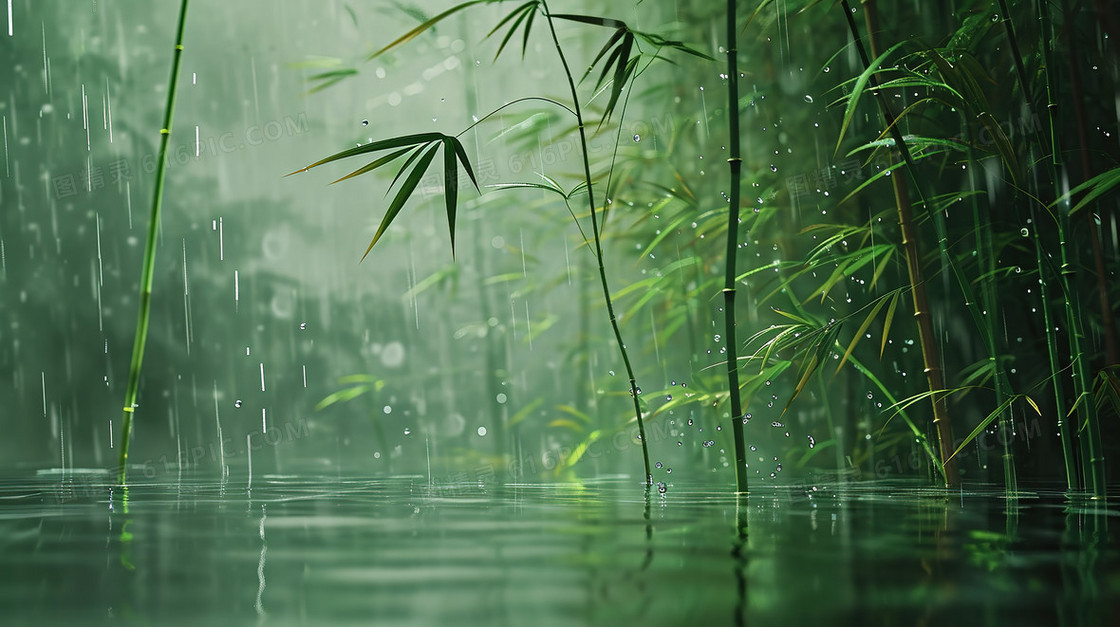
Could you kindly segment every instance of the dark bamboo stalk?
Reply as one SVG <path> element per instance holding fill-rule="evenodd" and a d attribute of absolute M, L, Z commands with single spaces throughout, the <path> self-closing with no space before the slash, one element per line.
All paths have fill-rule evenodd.
<path fill-rule="evenodd" d="M 729 146 L 730 187 L 726 255 L 725 283 L 723 291 L 727 372 L 731 410 L 731 422 L 735 451 L 737 492 L 747 492 L 746 455 L 737 363 L 737 347 L 735 317 L 736 252 L 738 247 L 741 171 L 739 109 L 738 104 L 739 98 L 737 56 L 736 0 L 727 0 L 727 13 L 728 116 L 730 133 Z"/>
<path fill-rule="evenodd" d="M 130 364 L 129 378 L 125 398 L 119 462 L 118 479 L 122 485 L 127 482 L 127 464 L 133 415 L 137 406 L 139 383 L 150 318 L 150 308 L 156 248 L 161 210 L 167 152 L 172 126 L 174 106 L 183 47 L 183 39 L 188 0 L 181 0 L 173 57 L 163 122 L 160 132 L 160 144 L 157 161 L 155 187 L 153 193 L 140 287 L 138 319 Z"/>
<path fill-rule="evenodd" d="M 1067 487 L 1070 491 L 1079 489 L 1082 484 L 1077 468 L 1077 462 L 1074 444 L 1076 436 L 1072 426 L 1060 375 L 1062 368 L 1055 319 L 1050 302 L 1054 289 L 1052 285 L 1043 241 L 1037 225 L 1041 223 L 1038 209 L 1032 203 L 1030 213 L 1032 221 L 1036 228 L 1031 229 L 1039 278 L 1040 305 L 1043 316 L 1048 357 L 1055 400 L 1056 423 L 1061 444 Z M 1041 24 L 1040 35 L 1044 66 L 1050 67 L 1049 47 L 1045 42 L 1049 28 L 1049 12 L 1041 1 L 1037 6 L 1039 20 Z M 1056 128 L 1053 119 L 1055 107 L 1048 80 L 1046 86 L 1046 106 L 1044 110 L 1047 117 L 1047 127 L 1050 131 L 1050 146 L 1057 145 Z M 1025 71 L 1021 58 L 1013 54 L 1021 92 L 1029 105 L 1033 105 L 1027 86 Z M 1045 156 L 1048 152 L 1048 148 L 1037 128 L 1035 144 Z M 1010 40 L 1016 41 L 1013 25 L 1008 22 L 1004 26 Z"/>
<path fill-rule="evenodd" d="M 1067 1 L 1063 1 L 1063 6 L 1066 16 L 1066 26 L 1063 30 L 1069 50 L 1067 57 L 1070 71 L 1070 81 L 1072 101 L 1078 141 L 1078 148 L 1082 169 L 1082 180 L 1086 181 L 1094 177 L 1094 173 L 1089 152 L 1089 143 L 1083 90 L 1079 65 L 1080 59 L 1078 41 L 1072 34 L 1074 17 Z M 1088 225 L 1093 253 L 1096 284 L 1101 312 L 1101 320 L 1105 341 L 1105 367 L 1120 363 L 1120 355 L 1115 324 L 1110 303 L 1103 252 L 1098 231 L 1091 219 L 1092 212 L 1086 211 Z"/>

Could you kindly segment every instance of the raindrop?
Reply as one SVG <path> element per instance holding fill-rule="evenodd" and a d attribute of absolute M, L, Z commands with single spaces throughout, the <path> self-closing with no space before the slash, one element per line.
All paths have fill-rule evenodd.
<path fill-rule="evenodd" d="M 487 434 L 487 430 L 484 426 L 480 426 L 477 430 L 477 434 L 481 437 L 483 437 Z"/>
<path fill-rule="evenodd" d="M 1020 230 L 1020 234 L 1023 238 L 1029 236 L 1029 230 L 1025 227 Z"/>
<path fill-rule="evenodd" d="M 380 354 L 380 359 L 383 365 L 390 368 L 398 367 L 403 363 L 405 356 L 405 350 L 403 344 L 398 341 L 393 341 L 386 344 L 383 348 Z"/>
<path fill-rule="evenodd" d="M 812 103 L 814 102 L 813 98 L 809 95 L 808 94 L 804 96 L 804 101 L 807 103 Z"/>
<path fill-rule="evenodd" d="M 361 123 L 363 127 L 364 126 L 368 126 L 369 122 L 368 119 L 363 119 Z"/>
<path fill-rule="evenodd" d="M 238 399 L 234 402 L 235 408 L 240 408 L 242 405 L 242 400 Z"/>
<path fill-rule="evenodd" d="M 639 134 L 635 134 L 633 137 L 633 140 L 634 142 L 638 142 L 642 139 L 641 138 Z"/>
<path fill-rule="evenodd" d="M 655 463 L 655 467 L 659 469 L 663 468 L 663 463 L 659 461 Z"/>
<path fill-rule="evenodd" d="M 667 485 L 663 482 L 659 482 L 658 481 L 657 486 L 659 493 L 664 494 L 667 490 Z"/>

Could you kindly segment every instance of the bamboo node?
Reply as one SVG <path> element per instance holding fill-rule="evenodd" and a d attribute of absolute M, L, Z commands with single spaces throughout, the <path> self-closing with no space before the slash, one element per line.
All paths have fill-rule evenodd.
<path fill-rule="evenodd" d="M 170 130 L 166 128 L 161 128 L 160 130 L 160 134 L 163 135 L 170 135 Z"/>

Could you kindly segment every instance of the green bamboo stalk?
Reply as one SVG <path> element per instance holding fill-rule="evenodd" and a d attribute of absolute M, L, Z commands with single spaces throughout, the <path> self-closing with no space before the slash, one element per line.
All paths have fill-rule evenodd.
<path fill-rule="evenodd" d="M 989 211 L 981 211 L 977 197 L 974 193 L 971 198 L 977 257 L 981 275 L 987 277 L 980 285 L 980 295 L 983 300 L 985 329 L 981 334 L 993 371 L 993 383 L 996 407 L 1002 406 L 1012 389 L 998 358 L 997 345 L 997 334 L 992 321 L 1000 319 L 1000 303 L 995 282 L 996 260 L 992 244 L 993 235 Z M 1010 492 L 1018 491 L 1017 476 L 1010 436 L 998 438 L 1002 446 L 1002 459 L 1005 489 Z M 973 140 L 971 130 L 966 121 L 964 125 L 968 139 L 967 162 L 969 186 L 970 191 L 975 191 L 977 187 L 975 171 L 978 165 L 973 154 Z M 1006 434 L 1012 433 L 1014 428 L 1010 405 L 999 415 L 999 428 Z"/>
<path fill-rule="evenodd" d="M 919 342 L 923 358 L 923 364 L 930 392 L 945 390 L 939 352 L 933 330 L 932 317 L 920 262 L 921 258 L 913 222 L 913 214 L 905 176 L 892 176 L 892 181 L 902 238 L 901 242 L 906 258 L 915 318 L 918 326 Z M 931 395 L 933 410 L 932 424 L 938 436 L 940 460 L 943 465 L 947 487 L 959 484 L 956 461 L 952 456 L 954 444 L 945 395 L 936 393 Z M 871 81 L 885 122 L 890 128 L 899 151 L 913 172 L 912 160 L 901 132 L 893 122 L 895 118 L 879 87 L 879 79 L 872 74 Z M 842 0 L 842 5 L 848 25 L 864 67 L 870 67 L 871 63 L 860 37 L 848 0 Z M 875 51 L 875 34 L 873 6 L 869 0 L 862 0 L 869 15 L 869 41 Z"/>
<path fill-rule="evenodd" d="M 1077 468 L 1074 448 L 1075 434 L 1071 426 L 1060 374 L 1062 369 L 1054 314 L 1051 309 L 1050 300 L 1053 293 L 1047 261 L 1044 256 L 1044 246 L 1038 226 L 1041 222 L 1037 207 L 1031 204 L 1030 215 L 1035 228 L 1030 230 L 1035 250 L 1035 259 L 1039 280 L 1040 304 L 1044 323 L 1048 357 L 1055 400 L 1058 433 L 1062 449 L 1067 488 L 1072 491 L 1079 489 L 1081 483 Z M 1013 26 L 1009 21 L 1005 21 L 1005 31 L 1012 45 L 1013 58 L 1021 92 L 1033 112 L 1033 103 L 1028 92 L 1024 65 L 1018 51 L 1018 45 Z M 1048 29 L 1049 14 L 1040 2 L 1038 6 L 1039 17 L 1042 28 L 1040 32 L 1043 40 Z M 1056 145 L 1055 127 L 1052 120 L 1053 106 L 1048 106 L 1044 108 L 1048 119 L 1048 127 L 1051 131 L 1050 145 Z M 1036 128 L 1036 144 L 1045 155 L 1046 145 Z M 1049 48 L 1043 43 L 1044 66 L 1049 67 L 1050 63 Z M 1047 102 L 1052 104 L 1053 100 L 1047 83 Z M 1005 19 L 1009 20 L 1008 14 L 1004 12 Z"/>
<path fill-rule="evenodd" d="M 727 50 L 728 84 L 729 156 L 730 180 L 728 224 L 725 266 L 725 282 L 723 290 L 727 373 L 731 411 L 731 423 L 734 440 L 737 492 L 744 493 L 748 488 L 746 469 L 746 455 L 737 363 L 737 347 L 735 317 L 735 303 L 736 253 L 738 245 L 741 174 L 739 111 L 738 103 L 739 99 L 737 56 L 736 0 L 727 0 Z"/>
<path fill-rule="evenodd" d="M 556 33 L 551 12 L 546 1 L 542 0 L 541 4 L 544 8 L 554 45 L 564 70 L 573 102 L 573 107 L 579 133 L 582 158 L 593 234 L 594 249 L 603 294 L 610 322 L 628 377 L 635 415 L 638 426 L 645 471 L 644 483 L 648 488 L 653 482 L 649 459 L 648 446 L 639 398 L 640 393 L 626 347 L 619 328 L 607 279 L 592 183 L 585 126 L 574 79 Z"/>
<path fill-rule="evenodd" d="M 1075 384 L 1078 389 L 1079 416 L 1085 417 L 1082 423 L 1085 433 L 1085 461 L 1089 466 L 1086 470 L 1095 495 L 1103 498 L 1106 490 L 1102 439 L 1087 366 L 1080 347 L 1073 343 L 1084 339 L 1084 320 L 1079 299 L 1073 297 L 1072 286 L 1067 289 L 1066 302 L 1076 326 L 1070 328 L 1071 352 L 1077 350 L 1074 368 Z M 1082 162 L 1082 175 L 1086 181 L 1092 177 L 1092 168 L 1088 150 L 1088 138 L 1079 70 L 1077 66 L 1079 59 L 1076 39 L 1071 32 L 1075 18 L 1067 0 L 1062 0 L 1066 26 L 1063 30 L 1069 50 L 1068 61 L 1070 65 L 1071 90 L 1075 114 L 1074 118 L 1080 145 L 1079 150 Z M 1104 329 L 1107 365 L 1116 363 L 1117 343 L 1105 279 L 1103 256 L 1095 225 L 1089 223 L 1089 229 L 1097 274 L 1097 288 L 1101 310 L 1101 322 Z M 1063 260 L 1063 268 L 1068 269 L 1080 267 L 1079 252 L 1076 246 L 1063 247 L 1063 256 L 1069 250 L 1071 265 L 1067 266 Z M 1066 222 L 1066 233 L 1070 232 L 1068 203 L 1058 208 L 1060 218 Z M 1085 220 L 1091 220 L 1092 212 L 1084 212 Z"/>
<path fill-rule="evenodd" d="M 140 287 L 139 310 L 124 406 L 124 416 L 121 438 L 118 479 L 120 484 L 125 484 L 127 477 L 127 464 L 133 415 L 137 406 L 138 389 L 150 317 L 150 307 L 156 248 L 165 176 L 166 156 L 171 133 L 175 98 L 183 48 L 183 39 L 188 0 L 181 0 L 173 57 L 163 122 L 160 132 L 160 144 L 156 169 L 156 178 L 151 207 L 151 213 L 144 256 Z"/>
<path fill-rule="evenodd" d="M 1078 442 L 1081 454 L 1082 485 L 1098 496 L 1105 496 L 1104 460 L 1095 405 L 1093 401 L 1082 346 L 1084 327 L 1079 298 L 1075 294 L 1073 284 L 1075 269 L 1078 264 L 1076 248 L 1067 243 L 1067 235 L 1070 231 L 1069 203 L 1063 203 L 1057 210 L 1056 222 L 1060 265 L 1057 272 L 1058 284 L 1063 296 L 1066 328 L 1075 401 L 1071 413 L 1076 413 L 1079 426 Z M 1049 168 L 1050 182 L 1054 187 L 1054 197 L 1061 197 L 1059 172 L 1061 164 L 1060 140 L 1053 114 L 1055 107 L 1051 78 L 1051 60 L 1048 39 L 1050 28 L 1049 12 L 1042 2 L 1038 4 L 1038 14 L 1043 27 L 1039 32 L 1046 70 L 1042 73 L 1046 90 L 1048 123 L 1050 127 L 1050 146 L 1045 145 L 1040 133 L 1036 130 L 1036 143 L 1044 155 L 1050 153 Z M 1004 22 L 1021 92 L 1028 105 L 1034 102 L 1005 0 L 998 0 L 1000 8 L 1004 13 Z M 1070 416 L 1063 412 L 1058 419 L 1067 471 L 1067 484 L 1072 482 L 1068 476 L 1072 455 L 1072 432 L 1066 424 Z M 1044 274 L 1049 266 L 1044 257 L 1040 239 L 1036 239 L 1037 255 L 1040 261 L 1040 277 Z M 1060 372 L 1051 365 L 1057 394 L 1061 395 Z M 1037 231 L 1041 223 L 1036 218 L 1033 230 Z M 1047 322 L 1048 335 L 1055 326 Z M 1038 216 L 1036 211 L 1032 209 L 1032 215 Z"/>

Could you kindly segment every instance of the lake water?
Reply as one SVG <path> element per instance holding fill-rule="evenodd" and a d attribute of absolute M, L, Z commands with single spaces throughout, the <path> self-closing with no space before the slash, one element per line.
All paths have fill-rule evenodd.
<path fill-rule="evenodd" d="M 910 483 L 821 483 L 758 490 L 741 500 L 708 487 L 673 484 L 648 496 L 628 477 L 562 484 L 429 485 L 427 477 L 254 476 L 226 479 L 189 475 L 158 483 L 136 483 L 124 492 L 99 471 L 9 472 L 0 484 L 0 612 L 3 625 L 159 624 L 380 625 L 1068 625 L 1115 624 L 1120 608 L 1120 570 L 1115 533 L 1117 509 L 1102 502 L 1072 500 L 1058 492 L 1035 491 L 1010 501 L 994 490 L 938 491 Z"/>

